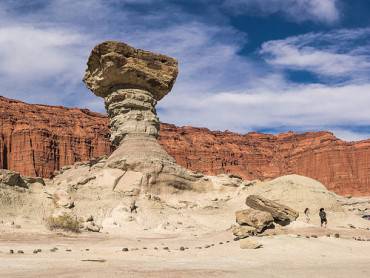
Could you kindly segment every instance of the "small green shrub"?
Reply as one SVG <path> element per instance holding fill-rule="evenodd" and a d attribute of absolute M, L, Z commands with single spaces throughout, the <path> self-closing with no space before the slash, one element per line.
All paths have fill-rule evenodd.
<path fill-rule="evenodd" d="M 51 216 L 47 218 L 46 222 L 49 229 L 52 230 L 61 229 L 61 230 L 73 232 L 78 233 L 80 232 L 81 223 L 82 222 L 76 218 L 78 217 L 75 217 L 65 213 L 65 214 L 55 217 Z"/>

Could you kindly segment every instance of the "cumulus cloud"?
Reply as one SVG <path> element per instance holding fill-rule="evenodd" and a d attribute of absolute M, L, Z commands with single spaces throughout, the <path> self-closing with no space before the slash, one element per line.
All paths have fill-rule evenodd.
<path fill-rule="evenodd" d="M 45 29 L 41 29 L 30 26 L 11 26 L 0 27 L 0 74 L 7 78 L 16 79 L 20 82 L 35 81 L 57 76 L 62 80 L 66 75 L 70 75 L 69 80 L 81 73 L 83 66 L 83 55 L 80 50 L 82 43 L 87 40 L 86 36 L 82 34 L 74 32 L 67 32 L 62 29 L 49 28 Z"/>
<path fill-rule="evenodd" d="M 273 90 L 262 87 L 256 87 L 250 90 L 246 90 L 202 95 L 190 94 L 181 98 L 167 102 L 161 103 L 163 119 L 200 126 L 206 126 L 212 129 L 229 130 L 244 132 L 257 130 L 286 131 L 290 130 L 303 131 L 328 129 L 339 131 L 337 135 L 345 139 L 365 139 L 370 134 L 351 131 L 348 126 L 364 126 L 369 124 L 367 105 L 370 101 L 370 84 L 333 86 L 321 85 L 298 85 L 291 84 L 289 89 L 275 86 Z"/>
<path fill-rule="evenodd" d="M 223 5 L 233 12 L 239 14 L 260 15 L 264 16 L 279 13 L 283 14 L 289 19 L 296 22 L 310 21 L 330 24 L 339 20 L 340 16 L 337 0 L 225 0 Z"/>
<path fill-rule="evenodd" d="M 265 56 L 266 61 L 270 64 L 284 68 L 307 71 L 328 77 L 332 77 L 361 78 L 366 78 L 370 69 L 370 50 L 368 47 L 370 40 L 370 28 L 364 28 L 362 29 L 356 29 L 340 30 L 324 33 L 312 33 L 291 37 L 281 40 L 270 41 L 263 43 L 260 53 Z"/>

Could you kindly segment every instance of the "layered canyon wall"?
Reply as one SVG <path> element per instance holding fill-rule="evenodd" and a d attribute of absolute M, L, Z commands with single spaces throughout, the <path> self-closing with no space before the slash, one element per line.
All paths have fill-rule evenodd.
<path fill-rule="evenodd" d="M 319 180 L 331 190 L 343 195 L 370 195 L 370 140 L 355 142 L 345 142 L 336 138 L 331 132 L 312 132 L 297 134 L 292 132 L 276 135 L 250 133 L 243 135 L 230 132 L 211 131 L 204 128 L 178 127 L 168 124 L 161 124 L 160 142 L 167 152 L 174 157 L 179 164 L 192 170 L 209 174 L 230 173 L 238 175 L 246 179 L 269 179 L 279 176 L 293 173 L 310 177 Z M 103 115 L 83 109 L 69 108 L 58 106 L 34 105 L 0 97 L 0 168 L 17 171 L 24 175 L 50 177 L 54 171 L 65 165 L 70 165 L 77 161 L 84 161 L 111 153 L 112 149 L 109 139 L 108 119 Z"/>

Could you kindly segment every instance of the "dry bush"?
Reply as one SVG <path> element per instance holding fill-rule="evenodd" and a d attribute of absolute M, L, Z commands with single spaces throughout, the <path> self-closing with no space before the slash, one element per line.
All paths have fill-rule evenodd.
<path fill-rule="evenodd" d="M 80 232 L 81 222 L 77 217 L 75 217 L 65 213 L 65 214 L 55 217 L 51 216 L 47 218 L 46 222 L 49 229 L 52 230 L 61 229 L 61 230 L 73 232 L 78 233 Z"/>

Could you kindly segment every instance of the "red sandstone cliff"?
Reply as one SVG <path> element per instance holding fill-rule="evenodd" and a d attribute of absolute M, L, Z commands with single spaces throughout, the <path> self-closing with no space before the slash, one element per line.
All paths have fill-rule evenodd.
<path fill-rule="evenodd" d="M 370 195 L 370 140 L 355 142 L 345 142 L 337 138 L 331 132 L 310 132 L 298 134 L 292 132 L 280 134 L 276 136 L 267 134 L 251 133 L 243 135 L 230 132 L 217 132 L 202 128 L 184 127 L 180 128 L 172 125 L 163 125 L 161 131 L 161 141 L 166 150 L 175 157 L 178 163 L 188 168 L 210 174 L 227 173 L 237 174 L 246 179 L 268 179 L 293 173 L 310 177 L 319 180 L 331 190 L 340 194 L 365 195 Z"/>
<path fill-rule="evenodd" d="M 265 179 L 293 173 L 315 178 L 325 184 L 329 189 L 341 194 L 370 195 L 370 140 L 355 142 L 343 142 L 328 132 L 311 132 L 302 134 L 288 133 L 277 135 L 250 133 L 243 135 L 227 132 L 210 131 L 204 128 L 180 127 L 162 123 L 160 141 L 167 151 L 183 166 L 209 174 L 228 173 L 237 174 L 247 179 Z M 65 165 L 72 164 L 76 161 L 86 160 L 109 153 L 111 149 L 108 138 L 109 133 L 106 116 L 85 110 L 41 105 L 32 105 L 0 97 L 0 167 L 18 171 L 25 175 L 37 175 L 47 177 L 55 170 Z"/>
<path fill-rule="evenodd" d="M 93 157 L 98 157 L 110 152 L 110 145 L 108 140 L 109 132 L 107 125 L 107 120 L 105 116 L 85 110 L 77 109 L 70 109 L 59 106 L 32 105 L 17 101 L 0 97 L 0 167 L 17 171 L 24 175 L 49 177 L 57 169 L 65 165 L 72 164 L 76 161 L 87 160 Z"/>

